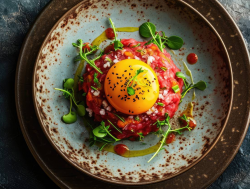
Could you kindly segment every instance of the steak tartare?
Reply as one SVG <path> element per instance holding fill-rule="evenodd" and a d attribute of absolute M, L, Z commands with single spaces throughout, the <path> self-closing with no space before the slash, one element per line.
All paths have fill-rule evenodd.
<path fill-rule="evenodd" d="M 115 51 L 113 43 L 106 48 L 101 58 L 95 61 L 96 66 L 104 73 L 102 74 L 99 73 L 87 63 L 86 71 L 83 75 L 83 82 L 79 84 L 79 91 L 86 94 L 86 102 L 87 106 L 86 110 L 89 114 L 90 117 L 94 117 L 95 121 L 102 122 L 100 121 L 105 121 L 105 125 L 110 125 L 110 129 L 112 134 L 119 139 L 127 138 L 131 140 L 135 140 L 143 135 L 144 136 L 150 133 L 158 130 L 156 124 L 154 124 L 157 120 L 161 121 L 165 119 L 165 112 L 172 118 L 177 110 L 180 101 L 183 84 L 183 79 L 176 77 L 176 72 L 180 71 L 174 63 L 169 53 L 164 49 L 162 53 L 156 44 L 152 44 L 146 45 L 146 42 L 140 42 L 133 39 L 122 39 L 123 49 Z M 109 69 L 118 62 L 126 59 L 136 59 L 147 63 L 154 71 L 158 79 L 160 92 L 159 91 L 159 96 L 155 104 L 147 111 L 138 115 L 128 115 L 117 111 L 107 100 L 104 89 L 104 82 Z M 114 125 L 119 127 L 122 133 L 118 132 L 110 123 L 110 121 Z M 178 85 L 178 90 L 174 90 L 173 87 Z"/>

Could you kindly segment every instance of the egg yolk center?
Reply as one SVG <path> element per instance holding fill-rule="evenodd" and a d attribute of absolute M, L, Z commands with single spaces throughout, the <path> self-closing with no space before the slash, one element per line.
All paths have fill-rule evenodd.
<path fill-rule="evenodd" d="M 106 96 L 110 104 L 117 110 L 125 114 L 134 115 L 140 114 L 145 112 L 149 110 L 153 106 L 157 99 L 159 95 L 159 85 L 157 77 L 153 69 L 147 64 L 139 60 L 133 59 L 125 59 L 113 65 L 108 72 L 106 76 L 105 81 L 104 88 Z"/>

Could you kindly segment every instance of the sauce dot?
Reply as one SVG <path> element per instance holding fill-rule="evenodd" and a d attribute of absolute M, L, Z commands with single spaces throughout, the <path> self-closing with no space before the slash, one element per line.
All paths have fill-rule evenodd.
<path fill-rule="evenodd" d="M 170 133 L 167 138 L 166 141 L 167 144 L 169 144 L 173 142 L 174 140 L 175 142 L 175 134 L 171 133 Z"/>
<path fill-rule="evenodd" d="M 124 155 L 126 151 L 127 152 L 129 149 L 126 145 L 122 144 L 117 144 L 114 148 L 115 152 L 119 155 Z"/>
<path fill-rule="evenodd" d="M 193 64 L 197 63 L 198 59 L 198 57 L 195 53 L 191 53 L 187 56 L 187 60 L 189 64 Z"/>
<path fill-rule="evenodd" d="M 106 35 L 108 39 L 114 39 L 115 37 L 115 36 L 114 32 L 112 28 L 109 28 L 105 30 Z"/>
<path fill-rule="evenodd" d="M 197 124 L 195 119 L 191 118 L 189 118 L 189 128 L 190 126 L 193 130 L 195 128 Z"/>

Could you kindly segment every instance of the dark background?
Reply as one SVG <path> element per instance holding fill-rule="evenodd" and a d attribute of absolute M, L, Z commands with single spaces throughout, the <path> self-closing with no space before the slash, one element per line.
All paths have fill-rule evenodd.
<path fill-rule="evenodd" d="M 21 132 L 16 112 L 15 103 L 15 93 L 14 89 L 15 81 L 15 73 L 17 61 L 20 49 L 26 34 L 39 13 L 46 5 L 51 0 L 0 0 L 0 87 L 0 168 L 0 188 L 58 188 L 41 169 L 31 154 L 25 142 Z M 246 189 L 250 188 L 250 130 L 247 135 L 238 153 L 226 171 L 209 187 L 215 189 Z M 243 34 L 250 51 L 250 0 L 220 0 L 235 20 Z"/>

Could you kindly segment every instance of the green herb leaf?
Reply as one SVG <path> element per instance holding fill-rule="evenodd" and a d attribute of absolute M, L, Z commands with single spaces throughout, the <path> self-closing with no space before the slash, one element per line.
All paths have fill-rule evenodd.
<path fill-rule="evenodd" d="M 180 90 L 178 85 L 176 85 L 171 88 L 173 89 L 175 93 L 179 92 Z"/>
<path fill-rule="evenodd" d="M 132 46 L 132 48 L 133 48 L 137 47 L 141 45 L 139 42 L 137 45 Z"/>
<path fill-rule="evenodd" d="M 127 91 L 128 95 L 132 96 L 133 95 L 135 94 L 135 90 L 131 87 L 127 87 Z"/>
<path fill-rule="evenodd" d="M 127 91 L 128 95 L 132 96 L 133 95 L 135 94 L 135 90 L 133 89 L 134 83 L 135 82 L 137 77 L 139 74 L 144 72 L 144 70 L 142 70 L 142 66 L 140 69 L 136 70 L 136 72 L 135 76 L 134 76 L 128 81 L 127 86 Z M 130 84 L 132 85 L 130 86 L 129 87 Z M 132 82 L 132 84 L 130 83 Z"/>
<path fill-rule="evenodd" d="M 103 149 L 108 143 L 104 143 L 99 149 L 99 151 L 102 151 Z"/>
<path fill-rule="evenodd" d="M 119 132 L 122 133 L 122 131 L 120 131 L 110 120 L 106 120 Z"/>
<path fill-rule="evenodd" d="M 95 136 L 101 138 L 105 137 L 107 134 L 108 133 L 104 130 L 106 132 L 100 132 L 103 130 L 103 126 L 101 125 L 97 127 L 92 131 Z"/>
<path fill-rule="evenodd" d="M 170 48 L 174 50 L 180 49 L 183 45 L 184 41 L 183 43 L 183 39 L 177 36 L 170 36 L 169 38 L 168 36 L 166 43 L 168 46 Z"/>
<path fill-rule="evenodd" d="M 74 86 L 74 79 L 70 78 L 68 78 L 64 80 L 63 85 L 64 89 L 68 89 L 68 90 L 73 88 Z"/>
<path fill-rule="evenodd" d="M 94 84 L 95 82 L 98 88 L 102 85 L 101 84 L 99 81 L 97 77 L 98 75 L 98 73 L 94 73 L 94 80 L 93 78 Z"/>
<path fill-rule="evenodd" d="M 186 79 L 186 76 L 181 72 L 176 72 L 176 76 L 179 78 Z"/>
<path fill-rule="evenodd" d="M 86 96 L 87 93 L 83 93 L 82 96 Z"/>
<path fill-rule="evenodd" d="M 77 121 L 77 116 L 75 112 L 72 111 L 67 114 L 62 116 L 62 120 L 64 123 L 71 124 Z"/>
<path fill-rule="evenodd" d="M 154 35 L 156 31 L 156 27 L 153 23 L 149 22 L 145 22 L 147 23 L 143 23 L 139 28 L 139 32 L 141 36 L 147 38 L 152 37 L 152 34 L 151 36 L 152 32 Z M 150 30 L 151 28 L 151 32 Z"/>
<path fill-rule="evenodd" d="M 134 119 L 134 120 L 139 121 L 140 121 L 140 120 L 139 116 L 135 116 Z"/>
<path fill-rule="evenodd" d="M 96 91 L 98 90 L 98 89 L 92 86 L 91 87 L 92 89 Z"/>
<path fill-rule="evenodd" d="M 114 47 L 115 51 L 118 50 L 122 50 L 123 45 L 120 40 L 116 40 L 115 42 L 114 40 Z"/>
<path fill-rule="evenodd" d="M 164 104 L 160 102 L 156 103 L 160 106 L 164 106 Z"/>
<path fill-rule="evenodd" d="M 112 27 L 115 37 L 114 42 L 114 46 L 115 52 L 117 50 L 121 50 L 123 46 L 123 45 L 120 40 L 117 39 L 116 29 L 115 28 L 114 24 L 111 19 L 110 17 L 109 19 L 110 23 Z"/>
<path fill-rule="evenodd" d="M 165 71 L 168 69 L 165 67 L 161 67 L 162 70 Z"/>
<path fill-rule="evenodd" d="M 84 42 L 80 39 L 78 39 L 77 42 L 77 44 L 75 43 L 72 44 L 73 46 L 78 48 L 79 50 L 79 55 L 77 57 L 76 56 L 74 60 L 75 62 L 77 61 L 84 60 L 92 67 L 100 73 L 102 74 L 102 72 L 95 64 L 95 60 L 99 59 L 102 56 L 103 52 L 102 50 L 99 55 L 95 58 L 91 60 L 89 60 L 87 56 L 92 54 L 96 52 L 99 48 L 100 47 L 93 45 L 95 46 L 91 46 L 90 44 L 90 49 L 92 50 L 88 51 L 84 51 L 83 53 L 83 46 L 87 45 L 82 43 Z"/>
<path fill-rule="evenodd" d="M 141 142 L 142 138 L 144 138 L 144 137 L 143 133 L 139 132 L 141 133 L 136 133 L 139 135 L 139 139 Z"/>
<path fill-rule="evenodd" d="M 122 122 L 125 122 L 124 118 L 123 118 L 116 114 L 114 114 L 115 116 L 119 118 Z"/>
<path fill-rule="evenodd" d="M 205 82 L 204 81 L 200 81 L 193 85 L 194 88 L 204 91 L 205 90 L 207 86 Z"/>

